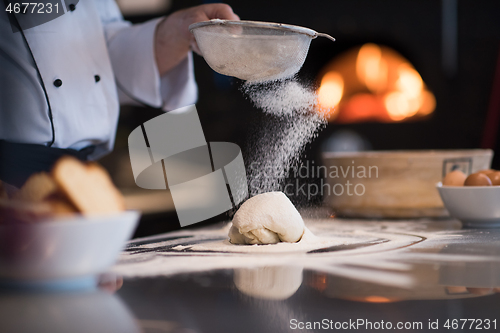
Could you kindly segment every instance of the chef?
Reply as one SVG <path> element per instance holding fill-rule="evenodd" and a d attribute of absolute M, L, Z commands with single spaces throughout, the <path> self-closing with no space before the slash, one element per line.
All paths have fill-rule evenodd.
<path fill-rule="evenodd" d="M 133 25 L 124 20 L 114 0 L 66 0 L 63 14 L 47 22 L 30 27 L 25 15 L 38 15 L 29 13 L 18 13 L 0 10 L 0 180 L 19 187 L 32 173 L 50 169 L 56 159 L 65 154 L 73 155 L 83 160 L 94 160 L 111 151 L 114 143 L 120 103 L 135 102 L 159 108 L 167 111 L 195 103 L 197 96 L 197 88 L 193 72 L 192 49 L 197 50 L 193 35 L 187 30 L 190 24 L 215 18 L 239 20 L 227 4 L 208 4 L 181 10 L 170 15 L 140 24 Z"/>

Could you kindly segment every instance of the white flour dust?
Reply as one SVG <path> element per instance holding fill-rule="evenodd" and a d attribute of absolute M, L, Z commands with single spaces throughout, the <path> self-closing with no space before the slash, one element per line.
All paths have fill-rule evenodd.
<path fill-rule="evenodd" d="M 228 242 L 227 235 L 230 225 L 217 225 L 195 229 L 186 229 L 169 233 L 167 238 L 161 235 L 131 241 L 127 252 L 122 253 L 118 262 L 111 270 L 125 277 L 168 276 L 180 273 L 187 273 L 225 269 L 256 269 L 264 267 L 289 266 L 345 277 L 377 284 L 407 288 L 420 284 L 429 283 L 429 279 L 419 280 L 422 274 L 414 274 L 413 263 L 426 263 L 435 276 L 435 264 L 442 262 L 451 262 L 457 260 L 476 262 L 485 260 L 484 256 L 470 256 L 442 253 L 442 249 L 455 243 L 459 244 L 464 241 L 460 231 L 461 224 L 456 220 L 434 221 L 429 220 L 409 221 L 379 221 L 328 219 L 310 219 L 305 221 L 308 227 L 303 237 L 298 243 L 281 243 L 266 245 L 234 245 Z M 331 249 L 322 252 L 321 249 Z"/>
<path fill-rule="evenodd" d="M 289 80 L 275 81 L 270 83 L 256 84 L 252 84 L 248 83 L 244 85 L 244 92 L 256 106 L 265 112 L 279 117 L 284 116 L 291 116 L 297 114 L 306 114 L 311 113 L 317 105 L 317 95 L 314 90 L 308 88 L 303 86 L 296 80 L 291 79 Z"/>
<path fill-rule="evenodd" d="M 272 244 L 274 246 L 250 245 L 236 245 L 231 243 L 228 239 L 221 241 L 217 241 L 195 244 L 189 247 L 190 250 L 199 251 L 214 251 L 221 252 L 265 254 L 304 254 L 309 251 L 332 246 L 348 244 L 354 242 L 353 239 L 337 237 L 337 238 L 320 237 L 316 236 L 306 227 L 301 240 L 295 243 L 283 242 Z M 182 250 L 185 248 L 176 247 L 175 250 Z"/>
<path fill-rule="evenodd" d="M 249 186 L 249 191 L 251 196 L 267 192 L 280 190 L 283 182 L 290 170 L 298 161 L 306 144 L 316 136 L 319 129 L 326 124 L 325 112 L 319 108 L 317 93 L 312 89 L 302 85 L 295 79 L 290 79 L 259 84 L 252 84 L 248 83 L 243 86 L 243 91 L 253 103 L 257 107 L 269 115 L 269 119 L 256 134 L 256 138 L 252 143 L 247 173 Z"/>

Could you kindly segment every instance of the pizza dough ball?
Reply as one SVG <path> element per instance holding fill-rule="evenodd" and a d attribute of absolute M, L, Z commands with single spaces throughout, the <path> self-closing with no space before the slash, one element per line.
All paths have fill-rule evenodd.
<path fill-rule="evenodd" d="M 297 242 L 301 239 L 305 228 L 303 220 L 299 213 L 291 202 L 283 192 L 269 192 L 254 196 L 246 201 L 235 214 L 232 222 L 233 224 L 229 232 L 230 242 L 234 244 L 272 244 L 280 242 Z"/>

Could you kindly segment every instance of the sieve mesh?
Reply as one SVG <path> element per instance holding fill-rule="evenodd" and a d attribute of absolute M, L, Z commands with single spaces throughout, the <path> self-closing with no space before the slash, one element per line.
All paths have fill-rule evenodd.
<path fill-rule="evenodd" d="M 235 21 L 214 20 L 195 24 L 190 27 L 204 58 L 211 68 L 219 73 L 252 82 L 267 81 L 287 78 L 292 76 L 299 71 L 303 64 L 307 55 L 311 39 L 316 37 L 317 33 L 312 30 L 305 28 L 268 23 L 245 21 Z"/>

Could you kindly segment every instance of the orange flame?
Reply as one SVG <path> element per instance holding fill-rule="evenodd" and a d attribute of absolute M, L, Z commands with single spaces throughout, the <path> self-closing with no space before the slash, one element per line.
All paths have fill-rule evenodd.
<path fill-rule="evenodd" d="M 329 72 L 322 78 L 320 87 L 318 91 L 318 96 L 320 107 L 327 110 L 331 110 L 330 112 L 330 116 L 334 113 L 334 109 L 338 104 L 342 98 L 344 87 L 344 81 L 342 77 L 339 73 L 335 72 Z"/>
<path fill-rule="evenodd" d="M 373 92 L 379 92 L 385 88 L 387 81 L 387 63 L 382 57 L 382 51 L 378 45 L 369 43 L 362 46 L 358 53 L 356 64 L 356 71 L 358 79 L 365 84 L 368 89 Z"/>
<path fill-rule="evenodd" d="M 401 121 L 408 118 L 426 116 L 432 113 L 436 106 L 436 101 L 434 96 L 426 87 L 420 75 L 410 63 L 400 55 L 391 49 L 368 43 L 355 50 L 348 52 L 328 65 L 326 73 L 322 76 L 318 94 L 319 103 L 321 108 L 333 110 L 335 108 L 335 118 L 339 122 L 351 122 L 371 120 L 386 121 Z M 331 110 L 330 115 L 334 114 Z"/>

